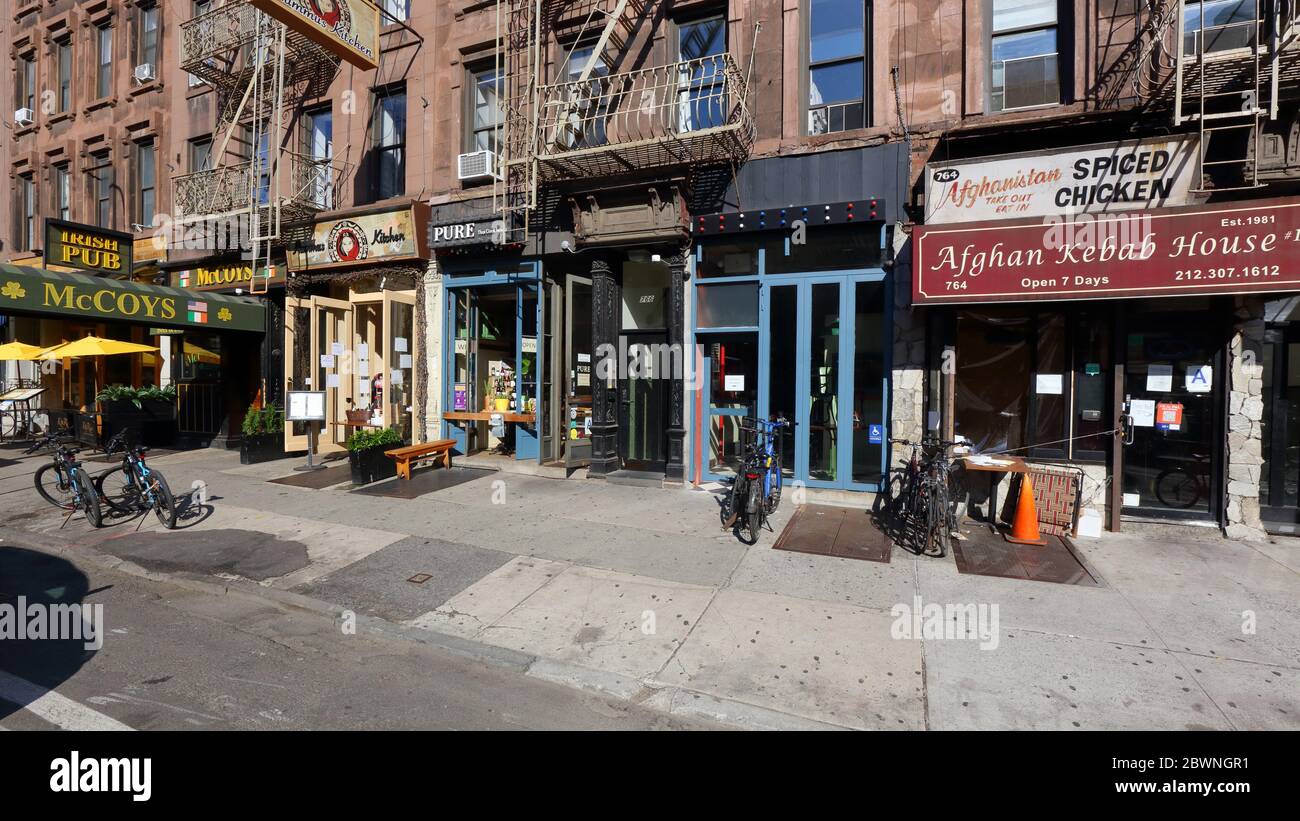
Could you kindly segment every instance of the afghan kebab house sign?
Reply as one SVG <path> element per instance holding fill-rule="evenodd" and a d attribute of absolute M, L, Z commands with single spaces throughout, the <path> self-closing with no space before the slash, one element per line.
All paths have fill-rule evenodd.
<path fill-rule="evenodd" d="M 1090 299 L 1300 290 L 1300 200 L 1281 199 L 1189 207 L 1162 212 L 1052 220 L 1016 220 L 957 226 L 918 226 L 914 232 L 913 304 L 929 304 Z"/>
<path fill-rule="evenodd" d="M 252 5 L 281 22 L 291 30 L 307 37 L 352 64 L 364 70 L 378 69 L 380 22 L 380 10 L 368 0 L 251 0 Z"/>
<path fill-rule="evenodd" d="M 926 224 L 978 221 L 1064 214 L 1097 214 L 1194 204 L 1189 195 L 1197 164 L 1197 138 L 1134 140 L 1076 148 L 1068 151 L 1012 155 L 929 164 L 926 173 Z"/>

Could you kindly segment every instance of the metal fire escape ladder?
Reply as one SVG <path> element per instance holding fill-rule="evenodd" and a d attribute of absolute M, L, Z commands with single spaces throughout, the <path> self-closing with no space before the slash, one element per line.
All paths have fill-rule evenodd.
<path fill-rule="evenodd" d="M 1191 34 L 1194 51 L 1187 54 L 1186 0 L 1178 0 L 1178 14 L 1173 24 L 1176 47 L 1173 124 L 1196 122 L 1199 138 L 1195 193 L 1261 188 L 1258 172 L 1263 117 L 1276 119 L 1278 111 L 1278 84 L 1282 20 L 1278 2 L 1269 3 L 1271 14 L 1256 14 L 1253 20 L 1206 27 L 1204 3 L 1198 3 L 1198 24 Z M 1221 50 L 1209 48 L 1207 41 L 1245 32 L 1245 46 Z M 1227 185 L 1221 175 L 1217 183 L 1210 179 L 1210 169 L 1239 167 L 1240 171 Z M 1264 21 L 1269 18 L 1269 45 L 1263 45 Z"/>

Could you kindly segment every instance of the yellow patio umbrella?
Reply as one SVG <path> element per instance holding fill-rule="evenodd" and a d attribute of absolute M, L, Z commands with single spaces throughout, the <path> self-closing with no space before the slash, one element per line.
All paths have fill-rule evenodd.
<path fill-rule="evenodd" d="M 160 350 L 156 346 L 152 346 L 91 336 L 87 336 L 81 339 L 47 348 L 36 357 L 45 360 L 153 352 Z"/>
<path fill-rule="evenodd" d="M 0 361 L 32 361 L 38 359 L 42 352 L 47 350 L 41 346 L 31 345 L 17 341 L 0 345 Z"/>

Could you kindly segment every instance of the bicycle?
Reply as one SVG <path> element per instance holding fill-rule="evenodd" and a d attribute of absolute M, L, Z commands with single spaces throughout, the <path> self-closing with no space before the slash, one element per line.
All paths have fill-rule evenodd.
<path fill-rule="evenodd" d="M 776 512 L 779 506 L 783 481 L 782 470 L 783 443 L 779 431 L 791 423 L 779 417 L 772 420 L 748 418 L 741 421 L 741 434 L 748 434 L 741 469 L 732 480 L 731 492 L 725 497 L 720 515 L 724 529 L 733 528 L 743 515 L 743 529 L 749 544 L 754 544 L 768 517 Z"/>
<path fill-rule="evenodd" d="M 119 432 L 105 446 L 107 456 L 111 457 L 117 449 L 123 450 L 123 460 L 120 464 L 98 475 L 95 480 L 96 489 L 99 495 L 116 513 L 125 515 L 152 510 L 166 529 L 175 529 L 178 516 L 174 498 L 166 480 L 160 472 L 148 466 L 145 461 L 146 447 L 132 446 L 126 441 L 125 432 Z"/>
<path fill-rule="evenodd" d="M 103 523 L 102 509 L 93 479 L 83 470 L 81 462 L 75 458 L 81 449 L 67 447 L 59 442 L 56 434 L 49 434 L 35 441 L 24 453 L 32 455 L 43 448 L 53 448 L 52 461 L 35 472 L 33 479 L 38 494 L 55 507 L 67 511 L 69 518 L 77 510 L 82 510 L 92 526 L 99 529 Z"/>
<path fill-rule="evenodd" d="M 897 481 L 892 479 L 887 485 L 885 507 L 891 522 L 895 542 L 905 548 L 909 531 L 919 531 L 919 537 L 915 552 L 928 553 L 935 549 L 939 558 L 946 556 L 958 527 L 952 508 L 949 485 L 952 463 L 948 457 L 948 449 L 957 443 L 927 437 L 919 443 L 903 439 L 890 439 L 890 444 L 900 444 L 912 448 L 911 456 L 905 466 L 897 471 Z"/>

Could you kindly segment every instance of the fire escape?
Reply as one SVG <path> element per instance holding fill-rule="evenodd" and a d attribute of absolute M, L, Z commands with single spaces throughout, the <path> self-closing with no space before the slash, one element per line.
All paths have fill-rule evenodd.
<path fill-rule="evenodd" d="M 1175 127 L 1195 126 L 1199 136 L 1198 189 L 1205 192 L 1256 188 L 1265 184 L 1260 180 L 1277 176 L 1300 176 L 1300 131 L 1297 124 L 1279 122 L 1279 105 L 1300 87 L 1300 30 L 1296 17 L 1297 0 L 1243 0 L 1237 4 L 1205 3 L 1188 0 L 1155 0 L 1150 3 L 1150 24 L 1146 30 L 1137 80 L 1138 94 L 1153 106 L 1167 110 Z"/>
<path fill-rule="evenodd" d="M 666 0 L 497 0 L 498 66 L 504 108 L 499 163 L 492 199 L 507 242 L 522 242 L 532 231 L 547 193 L 582 181 L 584 185 L 601 185 L 638 172 L 689 179 L 703 168 L 740 164 L 750 155 L 756 131 L 749 106 L 747 78 L 728 51 L 645 68 L 638 60 L 638 36 L 651 30 Z"/>
<path fill-rule="evenodd" d="M 283 242 L 287 226 L 309 222 L 318 211 L 331 207 L 343 173 L 329 161 L 282 148 L 296 143 L 288 138 L 289 123 L 298 102 L 325 93 L 337 73 L 340 58 L 253 7 L 247 0 L 226 0 L 216 8 L 181 24 L 181 68 L 191 76 L 190 84 L 209 83 L 216 92 L 217 111 L 207 167 L 174 177 L 174 201 L 180 226 L 239 225 L 244 242 L 251 246 L 251 265 L 255 274 L 269 267 L 272 246 Z M 250 292 L 265 293 L 268 277 L 253 276 Z"/>

